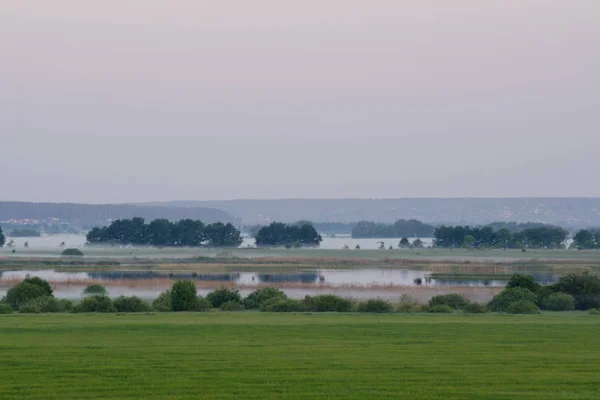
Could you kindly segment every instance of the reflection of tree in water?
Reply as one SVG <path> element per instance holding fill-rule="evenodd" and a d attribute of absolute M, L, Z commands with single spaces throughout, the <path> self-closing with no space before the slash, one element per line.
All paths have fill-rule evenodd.
<path fill-rule="evenodd" d="M 289 282 L 311 283 L 315 283 L 319 279 L 319 275 L 315 273 L 302 273 L 298 274 L 258 274 L 259 282 L 266 283 Z"/>

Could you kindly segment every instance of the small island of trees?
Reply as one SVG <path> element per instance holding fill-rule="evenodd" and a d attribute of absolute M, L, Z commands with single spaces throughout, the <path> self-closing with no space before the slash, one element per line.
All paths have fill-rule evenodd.
<path fill-rule="evenodd" d="M 116 244 L 120 245 L 190 247 L 206 246 L 215 247 L 238 247 L 243 241 L 239 230 L 229 223 L 225 224 L 219 222 L 207 225 L 198 220 L 184 219 L 174 223 L 164 219 L 157 219 L 147 224 L 143 218 L 137 218 L 116 220 L 106 227 L 96 227 L 87 234 L 86 238 L 88 244 Z"/>
<path fill-rule="evenodd" d="M 319 235 L 314 226 L 308 223 L 291 225 L 275 222 L 267 226 L 261 227 L 256 233 L 255 238 L 257 246 L 268 246 L 275 247 L 279 246 L 292 247 L 318 247 L 322 241 L 321 235 Z"/>
<path fill-rule="evenodd" d="M 562 228 L 550 225 L 524 229 L 513 233 L 507 228 L 502 228 L 495 231 L 491 226 L 487 226 L 480 228 L 474 228 L 467 226 L 442 226 L 435 228 L 433 246 L 444 248 L 523 248 L 544 248 L 551 249 L 564 248 L 568 236 L 568 232 Z"/>

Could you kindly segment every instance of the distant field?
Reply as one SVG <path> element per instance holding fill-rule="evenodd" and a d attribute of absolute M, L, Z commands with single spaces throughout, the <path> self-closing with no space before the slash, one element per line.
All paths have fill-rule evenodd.
<path fill-rule="evenodd" d="M 18 315 L 0 316 L 0 394 L 2 399 L 199 399 L 477 399 L 600 399 L 598 380 L 600 370 L 600 318 L 576 313 L 531 316 L 383 315 L 328 314 L 318 315 L 246 313 L 231 313 L 130 315 Z"/>

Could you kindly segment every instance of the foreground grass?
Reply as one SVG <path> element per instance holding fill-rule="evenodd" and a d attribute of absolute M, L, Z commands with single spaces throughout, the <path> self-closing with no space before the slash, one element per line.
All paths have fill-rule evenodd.
<path fill-rule="evenodd" d="M 0 398 L 5 399 L 134 399 L 233 399 L 375 399 L 407 398 L 418 399 L 600 399 L 598 379 L 600 368 L 600 318 L 576 313 L 531 316 L 383 315 L 330 314 L 316 315 L 246 313 L 157 314 L 141 315 L 0 315 Z"/>

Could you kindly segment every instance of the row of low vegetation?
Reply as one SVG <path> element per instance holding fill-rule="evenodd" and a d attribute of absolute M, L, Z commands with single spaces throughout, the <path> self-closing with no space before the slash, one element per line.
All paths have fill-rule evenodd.
<path fill-rule="evenodd" d="M 554 285 L 541 286 L 530 275 L 514 274 L 504 290 L 493 298 L 487 305 L 469 301 L 459 294 L 450 294 L 435 296 L 424 306 L 404 294 L 397 305 L 381 299 L 371 299 L 360 301 L 331 294 L 306 297 L 300 300 L 288 298 L 284 292 L 275 288 L 261 288 L 243 298 L 238 290 L 224 287 L 213 290 L 206 297 L 198 296 L 195 284 L 191 281 L 178 281 L 151 303 L 135 296 L 122 296 L 115 299 L 110 298 L 104 286 L 97 284 L 88 286 L 84 292 L 87 297 L 76 303 L 63 299 L 55 299 L 50 283 L 38 277 L 29 277 L 9 290 L 0 303 L 0 313 L 11 313 L 15 311 L 23 313 L 83 312 L 151 312 L 206 311 L 212 309 L 220 309 L 224 311 L 257 310 L 268 312 L 323 312 L 416 313 L 420 312 L 439 313 L 459 312 L 477 314 L 492 312 L 516 314 L 534 314 L 541 310 L 558 311 L 587 310 L 592 314 L 600 315 L 600 278 L 589 273 L 563 275 Z"/>

